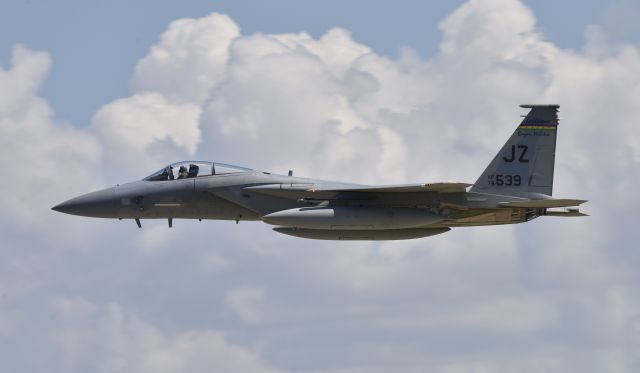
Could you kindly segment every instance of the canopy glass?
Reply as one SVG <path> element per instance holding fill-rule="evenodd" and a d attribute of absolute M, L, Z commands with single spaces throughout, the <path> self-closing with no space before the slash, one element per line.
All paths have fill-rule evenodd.
<path fill-rule="evenodd" d="M 201 161 L 184 161 L 171 164 L 145 178 L 146 181 L 151 181 L 174 180 L 224 174 L 244 172 L 248 172 L 252 171 L 251 169 L 227 164 Z"/>

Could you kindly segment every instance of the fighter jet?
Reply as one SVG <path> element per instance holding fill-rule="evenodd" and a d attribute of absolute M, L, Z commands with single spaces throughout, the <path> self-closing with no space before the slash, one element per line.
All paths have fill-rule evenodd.
<path fill-rule="evenodd" d="M 189 161 L 170 164 L 142 180 L 120 185 L 73 198 L 52 208 L 56 211 L 87 217 L 133 219 L 141 229 L 141 219 L 167 219 L 170 228 L 174 219 L 201 219 L 248 221 L 261 221 L 273 225 L 276 232 L 303 238 L 331 240 L 388 240 L 411 239 L 437 235 L 458 227 L 510 224 L 526 222 L 541 216 L 585 217 L 577 208 L 559 209 L 578 206 L 587 200 L 552 198 L 559 105 L 520 105 L 530 111 L 474 184 L 445 182 L 392 185 L 364 185 L 334 182 L 293 176 L 291 170 L 286 176 L 215 162 Z"/>

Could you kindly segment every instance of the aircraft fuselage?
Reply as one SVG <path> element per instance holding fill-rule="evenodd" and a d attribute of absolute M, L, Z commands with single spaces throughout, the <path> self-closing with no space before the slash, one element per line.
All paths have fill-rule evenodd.
<path fill-rule="evenodd" d="M 577 206 L 586 201 L 571 199 L 555 199 L 551 197 L 555 156 L 556 135 L 558 126 L 557 105 L 522 105 L 532 109 L 474 184 L 447 183 L 370 186 L 296 177 L 292 175 L 278 175 L 220 163 L 193 161 L 171 164 L 142 180 L 110 188 L 71 199 L 52 208 L 57 211 L 89 217 L 133 219 L 141 226 L 140 219 L 167 219 L 170 227 L 174 219 L 203 219 L 244 221 L 259 220 L 275 226 L 274 231 L 299 237 L 323 239 L 360 239 L 364 240 L 417 238 L 443 233 L 455 227 L 521 223 L 543 215 L 564 216 L 585 216 L 576 209 L 555 212 L 549 208 Z"/>

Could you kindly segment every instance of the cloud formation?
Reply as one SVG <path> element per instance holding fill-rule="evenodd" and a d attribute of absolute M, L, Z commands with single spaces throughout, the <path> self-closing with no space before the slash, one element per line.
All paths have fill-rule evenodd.
<path fill-rule="evenodd" d="M 21 228 L 45 228 L 49 223 L 41 213 L 37 211 L 40 206 L 49 204 L 51 195 L 64 192 L 81 192 L 82 188 L 74 184 L 78 182 L 87 183 L 91 188 L 100 187 L 102 175 L 98 163 L 101 156 L 101 144 L 95 136 L 87 131 L 79 130 L 68 124 L 54 121 L 52 108 L 37 93 L 50 68 L 51 58 L 45 53 L 32 51 L 22 45 L 17 45 L 13 48 L 10 69 L 0 68 L 0 158 L 7 160 L 6 165 L 7 182 L 3 183 L 0 201 L 4 215 L 10 218 L 11 225 Z M 65 178 L 65 183 L 61 183 L 61 178 Z"/>
<path fill-rule="evenodd" d="M 99 306 L 82 299 L 58 299 L 54 304 L 56 315 L 60 318 L 61 332 L 54 337 L 53 344 L 60 346 L 62 352 L 60 362 L 52 367 L 64 371 L 69 366 L 79 369 L 83 367 L 100 367 L 100 371 L 109 372 L 127 371 L 134 372 L 210 372 L 211 370 L 229 372 L 276 372 L 254 354 L 228 342 L 223 334 L 213 331 L 191 331 L 176 333 L 166 333 L 116 303 Z"/>
<path fill-rule="evenodd" d="M 8 340 L 6 364 L 13 371 L 41 370 L 49 365 L 58 371 L 210 371 L 264 371 L 407 372 L 528 371 L 632 372 L 640 369 L 640 309 L 634 222 L 640 203 L 634 188 L 640 181 L 640 131 L 634 121 L 640 93 L 640 45 L 607 45 L 603 29 L 590 27 L 582 50 L 563 50 L 541 35 L 532 12 L 516 0 L 469 0 L 441 22 L 442 40 L 438 54 L 425 59 L 408 49 L 392 60 L 353 40 L 348 30 L 337 28 L 316 39 L 305 33 L 243 35 L 234 20 L 219 14 L 173 21 L 134 70 L 131 95 L 103 105 L 86 130 L 53 120 L 53 110 L 37 93 L 52 64 L 47 54 L 15 46 L 11 66 L 0 70 L 0 155 L 16 169 L 11 183 L 3 183 L 0 204 L 4 212 L 0 270 L 0 338 Z M 249 223 L 229 228 L 226 222 L 175 222 L 172 231 L 159 233 L 159 223 L 147 223 L 143 234 L 132 224 L 53 215 L 47 208 L 63 199 L 101 186 L 142 177 L 180 158 L 198 158 L 229 162 L 282 173 L 292 168 L 297 175 L 362 182 L 474 181 L 515 126 L 523 103 L 560 103 L 561 119 L 554 195 L 590 199 L 591 218 L 556 221 L 546 217 L 524 225 L 455 230 L 445 235 L 407 242 L 347 243 L 305 241 L 272 233 L 268 227 Z M 42 359 L 24 360 L 24 350 Z"/>

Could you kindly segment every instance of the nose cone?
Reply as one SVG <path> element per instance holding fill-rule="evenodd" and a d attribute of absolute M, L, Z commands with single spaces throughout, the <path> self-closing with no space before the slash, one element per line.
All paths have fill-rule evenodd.
<path fill-rule="evenodd" d="M 116 218 L 116 207 L 115 194 L 112 188 L 86 194 L 69 200 L 52 207 L 52 210 L 69 214 L 89 217 L 112 218 Z"/>

